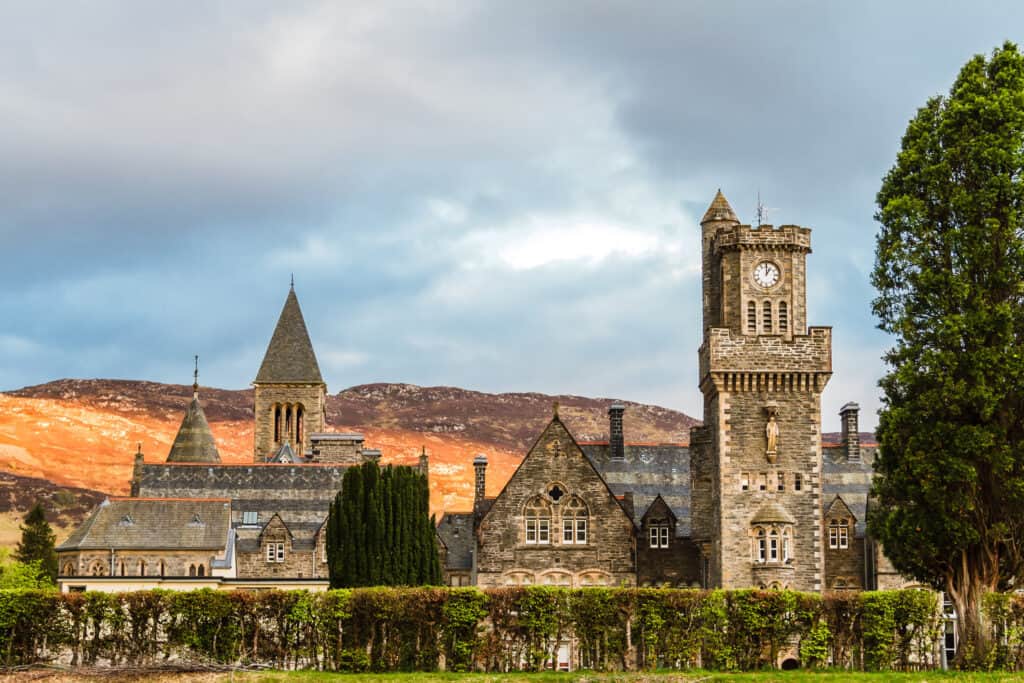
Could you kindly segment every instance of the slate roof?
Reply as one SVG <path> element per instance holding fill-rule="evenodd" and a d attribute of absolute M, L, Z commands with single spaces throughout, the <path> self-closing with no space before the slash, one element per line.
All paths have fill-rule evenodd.
<path fill-rule="evenodd" d="M 709 221 L 721 221 L 728 220 L 739 224 L 739 221 L 731 206 L 719 188 L 712 202 L 701 220 L 702 224 Z"/>
<path fill-rule="evenodd" d="M 862 537 L 866 532 L 866 509 L 873 476 L 873 462 L 877 448 L 861 446 L 861 462 L 847 462 L 842 448 L 838 446 L 824 446 L 822 449 L 823 475 L 822 498 L 824 511 L 837 495 L 842 499 L 856 519 L 856 535 Z"/>
<path fill-rule="evenodd" d="M 676 444 L 626 444 L 624 460 L 612 460 L 608 443 L 581 443 L 580 447 L 617 497 L 631 492 L 633 501 L 633 522 L 639 526 L 644 515 L 659 493 L 677 518 L 676 533 L 677 537 L 688 537 L 691 532 L 690 503 L 690 457 L 688 447 Z"/>
<path fill-rule="evenodd" d="M 324 383 L 295 292 L 293 288 L 290 289 L 265 355 L 254 383 L 258 384 L 275 383 Z"/>
<path fill-rule="evenodd" d="M 447 550 L 446 566 L 450 569 L 457 569 L 468 570 L 472 568 L 472 553 L 474 545 L 473 536 L 473 513 L 445 513 L 439 522 L 436 530 Z"/>
<path fill-rule="evenodd" d="M 96 508 L 87 520 L 65 541 L 57 549 L 61 551 L 95 549 L 196 549 L 225 550 L 230 526 L 230 500 L 223 499 L 108 498 Z"/>
<path fill-rule="evenodd" d="M 198 399 L 199 395 L 195 394 L 187 409 L 177 434 L 167 458 L 167 462 L 220 463 L 220 456 L 206 418 Z"/>

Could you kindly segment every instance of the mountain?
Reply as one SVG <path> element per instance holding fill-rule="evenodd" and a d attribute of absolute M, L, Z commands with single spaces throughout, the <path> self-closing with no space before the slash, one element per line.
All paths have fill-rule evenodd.
<path fill-rule="evenodd" d="M 135 449 L 141 447 L 147 461 L 160 462 L 166 457 L 192 393 L 192 386 L 123 380 L 66 380 L 0 393 L 0 474 L 7 472 L 14 480 L 0 479 L 0 492 L 6 480 L 21 482 L 23 493 L 9 499 L 7 511 L 0 493 L 0 516 L 22 514 L 35 499 L 72 501 L 51 515 L 61 528 L 72 527 L 103 494 L 127 494 Z M 384 463 L 415 464 L 423 446 L 430 457 L 432 510 L 469 510 L 473 492 L 472 457 L 483 452 L 489 459 L 487 488 L 489 495 L 498 493 L 551 415 L 553 403 L 558 401 L 560 416 L 580 441 L 608 440 L 607 408 L 614 400 L 526 393 L 489 394 L 450 387 L 422 387 L 406 384 L 371 384 L 352 387 L 327 398 L 328 423 L 331 430 L 363 432 L 368 447 L 382 448 Z M 252 391 L 203 388 L 199 393 L 224 463 L 251 462 L 253 438 Z M 622 400 L 626 407 L 625 436 L 630 442 L 687 443 L 689 428 L 699 422 L 681 412 Z M 0 544 L 10 542 L 0 522 Z"/>

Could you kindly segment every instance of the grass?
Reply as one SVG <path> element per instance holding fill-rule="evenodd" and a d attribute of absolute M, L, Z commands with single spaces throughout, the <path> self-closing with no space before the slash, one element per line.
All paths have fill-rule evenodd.
<path fill-rule="evenodd" d="M 541 683 L 593 683 L 619 681 L 642 683 L 676 682 L 681 683 L 763 683 L 770 682 L 793 683 L 837 683 L 850 681 L 923 683 L 933 681 L 960 681 L 974 683 L 994 683 L 1006 681 L 1024 681 L 1024 674 L 996 673 L 973 673 L 930 671 L 914 673 L 871 673 L 836 671 L 770 671 L 750 673 L 688 672 L 629 673 L 589 673 L 585 672 L 567 673 L 457 674 L 429 673 L 397 674 L 342 674 L 318 672 L 278 672 L 225 676 L 218 681 L 234 681 L 250 683 L 291 683 L 295 681 L 350 681 L 364 683 L 403 681 L 410 683 L 439 683 L 456 681 L 471 683 L 509 683 L 514 682 Z"/>

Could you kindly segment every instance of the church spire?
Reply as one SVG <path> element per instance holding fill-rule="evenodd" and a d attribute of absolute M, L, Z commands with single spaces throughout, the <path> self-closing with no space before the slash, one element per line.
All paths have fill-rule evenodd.
<path fill-rule="evenodd" d="M 288 383 L 322 384 L 323 380 L 293 285 L 289 291 L 270 342 L 254 383 L 259 384 Z"/>
<path fill-rule="evenodd" d="M 729 221 L 738 224 L 739 221 L 731 206 L 719 189 L 701 221 L 702 224 L 714 221 L 719 222 Z"/>
<path fill-rule="evenodd" d="M 220 457 L 207 420 L 198 399 L 198 356 L 194 356 L 196 364 L 194 372 L 193 397 L 188 407 L 167 458 L 167 463 L 220 463 Z"/>

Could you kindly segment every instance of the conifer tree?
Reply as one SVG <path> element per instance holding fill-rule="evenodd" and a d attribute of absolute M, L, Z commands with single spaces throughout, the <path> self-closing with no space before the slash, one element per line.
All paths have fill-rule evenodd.
<path fill-rule="evenodd" d="M 327 551 L 332 587 L 343 587 L 379 585 L 416 585 L 440 583 L 441 575 L 435 535 L 434 519 L 429 515 L 429 494 L 426 477 L 417 470 L 409 467 L 388 467 L 381 470 L 375 462 L 349 468 L 342 481 L 342 488 L 331 505 L 327 529 Z"/>
<path fill-rule="evenodd" d="M 1024 579 L 1024 144 L 1024 56 L 1009 42 L 988 59 L 977 55 L 963 67 L 948 96 L 931 98 L 908 125 L 897 161 L 884 180 L 878 198 L 880 230 L 872 279 L 879 293 L 873 305 L 881 328 L 895 336 L 896 344 L 885 356 L 890 369 L 880 383 L 884 393 L 878 432 L 880 447 L 870 528 L 897 570 L 950 595 L 958 613 L 961 664 L 983 663 L 989 648 L 981 603 L 987 592 L 1020 588 Z"/>
<path fill-rule="evenodd" d="M 56 581 L 58 570 L 58 560 L 55 548 L 55 542 L 56 536 L 45 518 L 45 512 L 41 504 L 37 502 L 25 516 L 24 523 L 20 528 L 22 535 L 15 552 L 15 559 L 25 564 L 38 561 L 42 571 L 52 582 Z"/>

